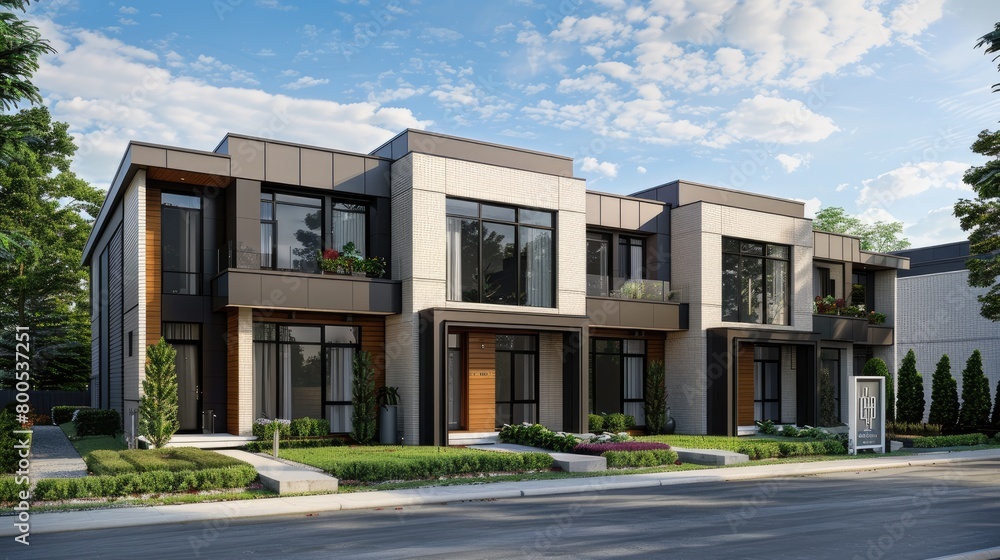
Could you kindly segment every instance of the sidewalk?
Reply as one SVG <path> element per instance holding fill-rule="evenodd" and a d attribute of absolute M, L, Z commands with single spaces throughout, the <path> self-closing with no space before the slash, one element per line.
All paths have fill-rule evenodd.
<path fill-rule="evenodd" d="M 32 436 L 30 477 L 33 482 L 43 478 L 64 478 L 83 477 L 87 476 L 87 468 L 85 463 L 60 427 L 56 426 L 37 425 L 32 428 Z"/>
<path fill-rule="evenodd" d="M 304 514 L 330 511 L 438 504 L 445 502 L 513 498 L 699 483 L 747 480 L 862 471 L 995 459 L 1000 459 L 1000 449 L 909 456 L 898 456 L 803 463 L 751 466 L 676 472 L 535 481 L 493 483 L 400 490 L 305 496 L 224 502 L 33 514 L 30 520 L 31 532 L 35 534 L 66 531 L 116 528 L 145 525 Z M 12 523 L 2 522 L 0 526 L 0 536 L 12 536 L 18 534 Z"/>

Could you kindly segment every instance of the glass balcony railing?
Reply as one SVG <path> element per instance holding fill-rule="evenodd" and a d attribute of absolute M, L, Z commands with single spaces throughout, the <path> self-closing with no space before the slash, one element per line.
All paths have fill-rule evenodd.
<path fill-rule="evenodd" d="M 646 279 L 630 279 L 587 274 L 587 295 L 593 297 L 605 297 L 663 302 L 674 301 L 679 301 L 679 292 L 670 289 L 670 283 L 666 281 Z"/>
<path fill-rule="evenodd" d="M 315 255 L 316 251 L 299 248 L 286 248 L 282 251 L 262 253 L 253 248 L 246 248 L 229 241 L 218 250 L 218 272 L 228 269 L 263 270 L 280 270 L 312 273 L 317 274 L 321 272 Z"/>

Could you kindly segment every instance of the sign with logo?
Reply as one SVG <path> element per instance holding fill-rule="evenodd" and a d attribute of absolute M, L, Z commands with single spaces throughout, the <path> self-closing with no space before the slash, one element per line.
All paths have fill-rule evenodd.
<path fill-rule="evenodd" d="M 849 406 L 849 435 L 848 450 L 849 454 L 856 454 L 859 449 L 875 449 L 882 453 L 886 452 L 885 427 L 885 379 L 879 376 L 859 376 L 850 378 L 850 382 L 848 390 Z"/>

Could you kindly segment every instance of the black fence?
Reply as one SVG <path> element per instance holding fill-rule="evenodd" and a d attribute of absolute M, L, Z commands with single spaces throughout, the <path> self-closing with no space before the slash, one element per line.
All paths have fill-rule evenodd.
<path fill-rule="evenodd" d="M 38 414 L 51 414 L 52 406 L 90 406 L 90 390 L 78 391 L 54 390 L 38 390 L 36 391 L 27 391 L 28 402 Z M 0 409 L 12 402 L 16 402 L 17 391 L 13 389 L 0 389 Z"/>

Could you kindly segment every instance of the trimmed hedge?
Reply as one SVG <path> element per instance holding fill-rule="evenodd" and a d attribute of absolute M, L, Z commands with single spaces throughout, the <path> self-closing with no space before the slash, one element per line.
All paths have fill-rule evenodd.
<path fill-rule="evenodd" d="M 57 406 L 53 406 L 51 412 L 51 416 L 55 424 L 63 424 L 72 421 L 74 412 L 83 408 L 91 408 L 87 406 L 64 406 L 61 405 Z"/>
<path fill-rule="evenodd" d="M 96 475 L 119 475 L 123 474 L 160 471 L 179 472 L 224 468 L 245 465 L 242 461 L 210 451 L 187 447 L 178 447 L 147 450 L 138 449 L 117 451 L 100 450 L 89 453 L 85 459 L 89 470 Z"/>
<path fill-rule="evenodd" d="M 603 416 L 596 414 L 588 414 L 588 428 L 591 433 L 598 434 L 604 431 L 605 420 Z"/>
<path fill-rule="evenodd" d="M 259 439 L 273 440 L 273 435 L 276 428 L 279 432 L 279 439 L 284 439 L 291 436 L 291 421 L 286 419 L 276 419 L 272 420 L 264 418 L 255 420 L 252 426 L 252 434 Z"/>
<path fill-rule="evenodd" d="M 291 420 L 290 427 L 290 435 L 295 437 L 327 436 L 330 432 L 330 426 L 329 421 L 321 419 L 315 419 L 307 417 Z"/>
<path fill-rule="evenodd" d="M 679 447 L 695 449 L 720 449 L 745 454 L 754 460 L 772 458 L 813 455 L 842 455 L 847 453 L 844 441 L 839 438 L 832 438 L 819 441 L 778 441 L 762 439 L 752 439 L 733 437 L 671 435 L 673 436 L 647 436 L 639 438 L 640 441 L 653 441 L 671 443 Z"/>
<path fill-rule="evenodd" d="M 632 441 L 626 442 L 590 443 L 581 443 L 574 447 L 572 453 L 600 456 L 609 451 L 622 452 L 638 451 L 657 450 L 670 450 L 671 448 L 668 444 L 656 442 Z"/>
<path fill-rule="evenodd" d="M 19 461 L 21 460 L 20 451 L 15 446 L 19 445 L 21 440 L 30 439 L 30 434 L 16 434 L 12 431 L 23 429 L 20 423 L 17 422 L 15 414 L 9 411 L 5 410 L 0 413 L 0 473 L 13 473 L 18 470 Z"/>
<path fill-rule="evenodd" d="M 39 480 L 33 494 L 35 500 L 59 500 L 92 497 L 115 497 L 138 494 L 180 492 L 246 487 L 257 478 L 257 471 L 250 465 L 237 466 L 184 472 L 157 471 L 138 473 L 129 473 L 112 476 L 91 476 L 82 478 L 50 479 Z"/>
<path fill-rule="evenodd" d="M 937 436 L 940 436 L 942 432 L 942 426 L 938 424 L 924 423 L 918 423 L 900 422 L 889 422 L 886 426 L 886 432 L 895 435 Z"/>
<path fill-rule="evenodd" d="M 634 468 L 660 466 L 675 463 L 678 459 L 678 453 L 669 449 L 647 449 L 649 450 L 629 451 L 607 451 L 601 455 L 606 458 L 608 468 Z"/>
<path fill-rule="evenodd" d="M 346 445 L 341 438 L 322 438 L 314 439 L 287 439 L 279 440 L 279 449 L 313 448 L 326 447 L 338 447 Z M 273 440 L 265 441 L 262 440 L 249 442 L 242 447 L 246 451 L 254 453 L 268 452 L 273 449 Z"/>
<path fill-rule="evenodd" d="M 107 409 L 80 408 L 75 415 L 74 422 L 78 436 L 109 436 L 113 437 L 122 432 L 122 420 L 120 415 L 117 410 Z"/>
<path fill-rule="evenodd" d="M 23 484 L 16 484 L 16 476 L 0 476 L 0 503 L 15 503 L 21 500 L 20 491 L 26 491 L 30 488 L 26 479 Z"/>
<path fill-rule="evenodd" d="M 989 443 L 989 438 L 984 434 L 978 432 L 973 434 L 968 434 L 945 436 L 934 436 L 917 438 L 913 440 L 913 447 L 918 448 L 952 447 L 981 445 Z"/>
<path fill-rule="evenodd" d="M 549 449 L 559 452 L 570 452 L 581 440 L 572 434 L 554 432 L 539 424 L 530 425 L 526 424 L 504 425 L 499 433 L 499 441 Z"/>
<path fill-rule="evenodd" d="M 318 467 L 342 480 L 364 482 L 423 479 L 454 475 L 499 472 L 519 472 L 552 468 L 553 458 L 546 453 L 502 453 L 467 449 L 388 446 L 284 450 L 279 455 L 284 458 Z"/>

